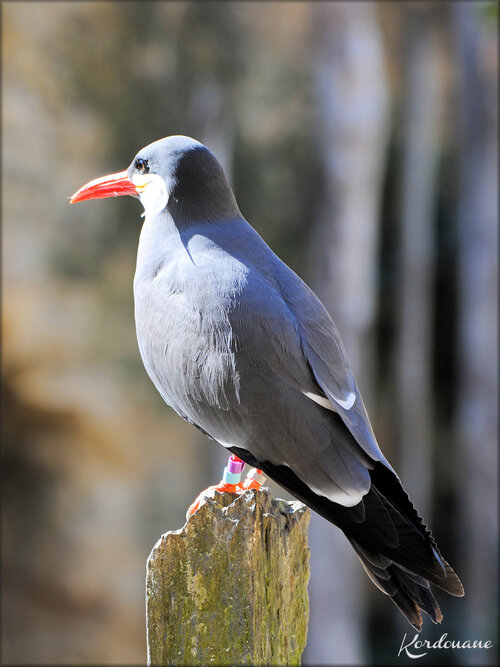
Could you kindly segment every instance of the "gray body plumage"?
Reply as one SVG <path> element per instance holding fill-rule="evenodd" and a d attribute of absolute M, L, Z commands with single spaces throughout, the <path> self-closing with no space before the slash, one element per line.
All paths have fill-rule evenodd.
<path fill-rule="evenodd" d="M 386 462 L 376 442 L 335 326 L 320 302 L 304 283 L 275 255 L 247 222 L 242 217 L 208 225 L 204 223 L 179 231 L 169 213 L 145 220 L 139 244 L 137 271 L 134 285 L 137 333 L 142 357 L 147 370 L 164 399 L 180 414 L 225 446 L 236 446 L 248 450 L 258 459 L 291 466 L 298 476 L 316 492 L 344 505 L 356 505 L 371 486 L 368 470 L 376 460 Z M 343 411 L 332 397 L 330 411 L 309 398 L 305 394 L 336 396 L 341 400 L 353 392 L 357 395 L 349 421 L 358 437 L 358 441 L 345 429 L 340 429 L 332 410 Z"/>
<path fill-rule="evenodd" d="M 335 325 L 319 300 L 298 276 L 277 257 L 241 215 L 220 166 L 210 152 L 198 142 L 184 137 L 172 137 L 153 143 L 138 153 L 128 172 L 133 180 L 140 159 L 146 159 L 154 178 L 162 179 L 156 195 L 141 196 L 146 216 L 140 237 L 134 286 L 136 327 L 140 351 L 146 370 L 165 401 L 185 419 L 252 465 L 258 467 L 345 532 L 372 581 L 393 599 L 416 629 L 421 627 L 421 608 L 437 622 L 442 616 L 429 587 L 430 582 L 457 596 L 463 593 L 459 579 L 439 553 L 433 539 L 413 507 L 377 443 Z"/>

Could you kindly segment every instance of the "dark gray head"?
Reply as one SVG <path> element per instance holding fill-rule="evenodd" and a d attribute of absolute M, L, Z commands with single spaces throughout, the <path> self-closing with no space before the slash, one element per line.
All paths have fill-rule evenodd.
<path fill-rule="evenodd" d="M 214 155 L 201 143 L 186 136 L 176 135 L 161 139 L 150 144 L 138 152 L 128 170 L 129 178 L 136 186 L 147 216 L 161 214 L 166 208 L 176 223 L 186 224 L 191 222 L 233 219 L 241 215 L 232 191 L 221 167 Z"/>

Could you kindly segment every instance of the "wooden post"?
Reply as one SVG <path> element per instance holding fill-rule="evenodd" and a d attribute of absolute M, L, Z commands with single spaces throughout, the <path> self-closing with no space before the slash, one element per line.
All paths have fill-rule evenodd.
<path fill-rule="evenodd" d="M 307 532 L 310 512 L 302 503 L 273 499 L 267 488 L 237 495 L 215 492 L 186 523 L 182 529 L 164 534 L 154 547 L 148 559 L 146 584 L 148 664 L 155 665 L 298 665 L 306 642 L 308 615 L 309 550 L 307 544 Z"/>

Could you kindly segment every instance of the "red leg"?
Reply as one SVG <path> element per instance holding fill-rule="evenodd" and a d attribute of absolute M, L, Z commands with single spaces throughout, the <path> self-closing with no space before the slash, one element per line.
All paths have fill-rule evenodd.
<path fill-rule="evenodd" d="M 209 496 L 215 491 L 230 493 L 239 493 L 243 491 L 241 480 L 241 474 L 244 466 L 244 462 L 233 454 L 228 460 L 227 466 L 225 467 L 222 480 L 216 485 L 211 486 L 201 492 L 188 509 L 187 513 L 187 517 L 191 516 L 199 507 L 202 503 L 204 497 Z"/>

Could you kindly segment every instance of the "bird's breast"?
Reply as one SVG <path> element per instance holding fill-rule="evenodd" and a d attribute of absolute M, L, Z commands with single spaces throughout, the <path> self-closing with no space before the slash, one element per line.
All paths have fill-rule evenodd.
<path fill-rule="evenodd" d="M 136 328 L 139 347 L 146 370 L 166 401 L 181 412 L 180 403 L 201 403 L 222 407 L 235 403 L 239 390 L 239 376 L 236 369 L 236 345 L 230 320 L 230 312 L 237 295 L 241 278 L 231 280 L 230 272 L 225 272 L 225 280 L 212 268 L 190 264 L 189 258 L 181 257 L 176 263 L 165 263 L 148 276 L 136 276 L 134 287 Z"/>

